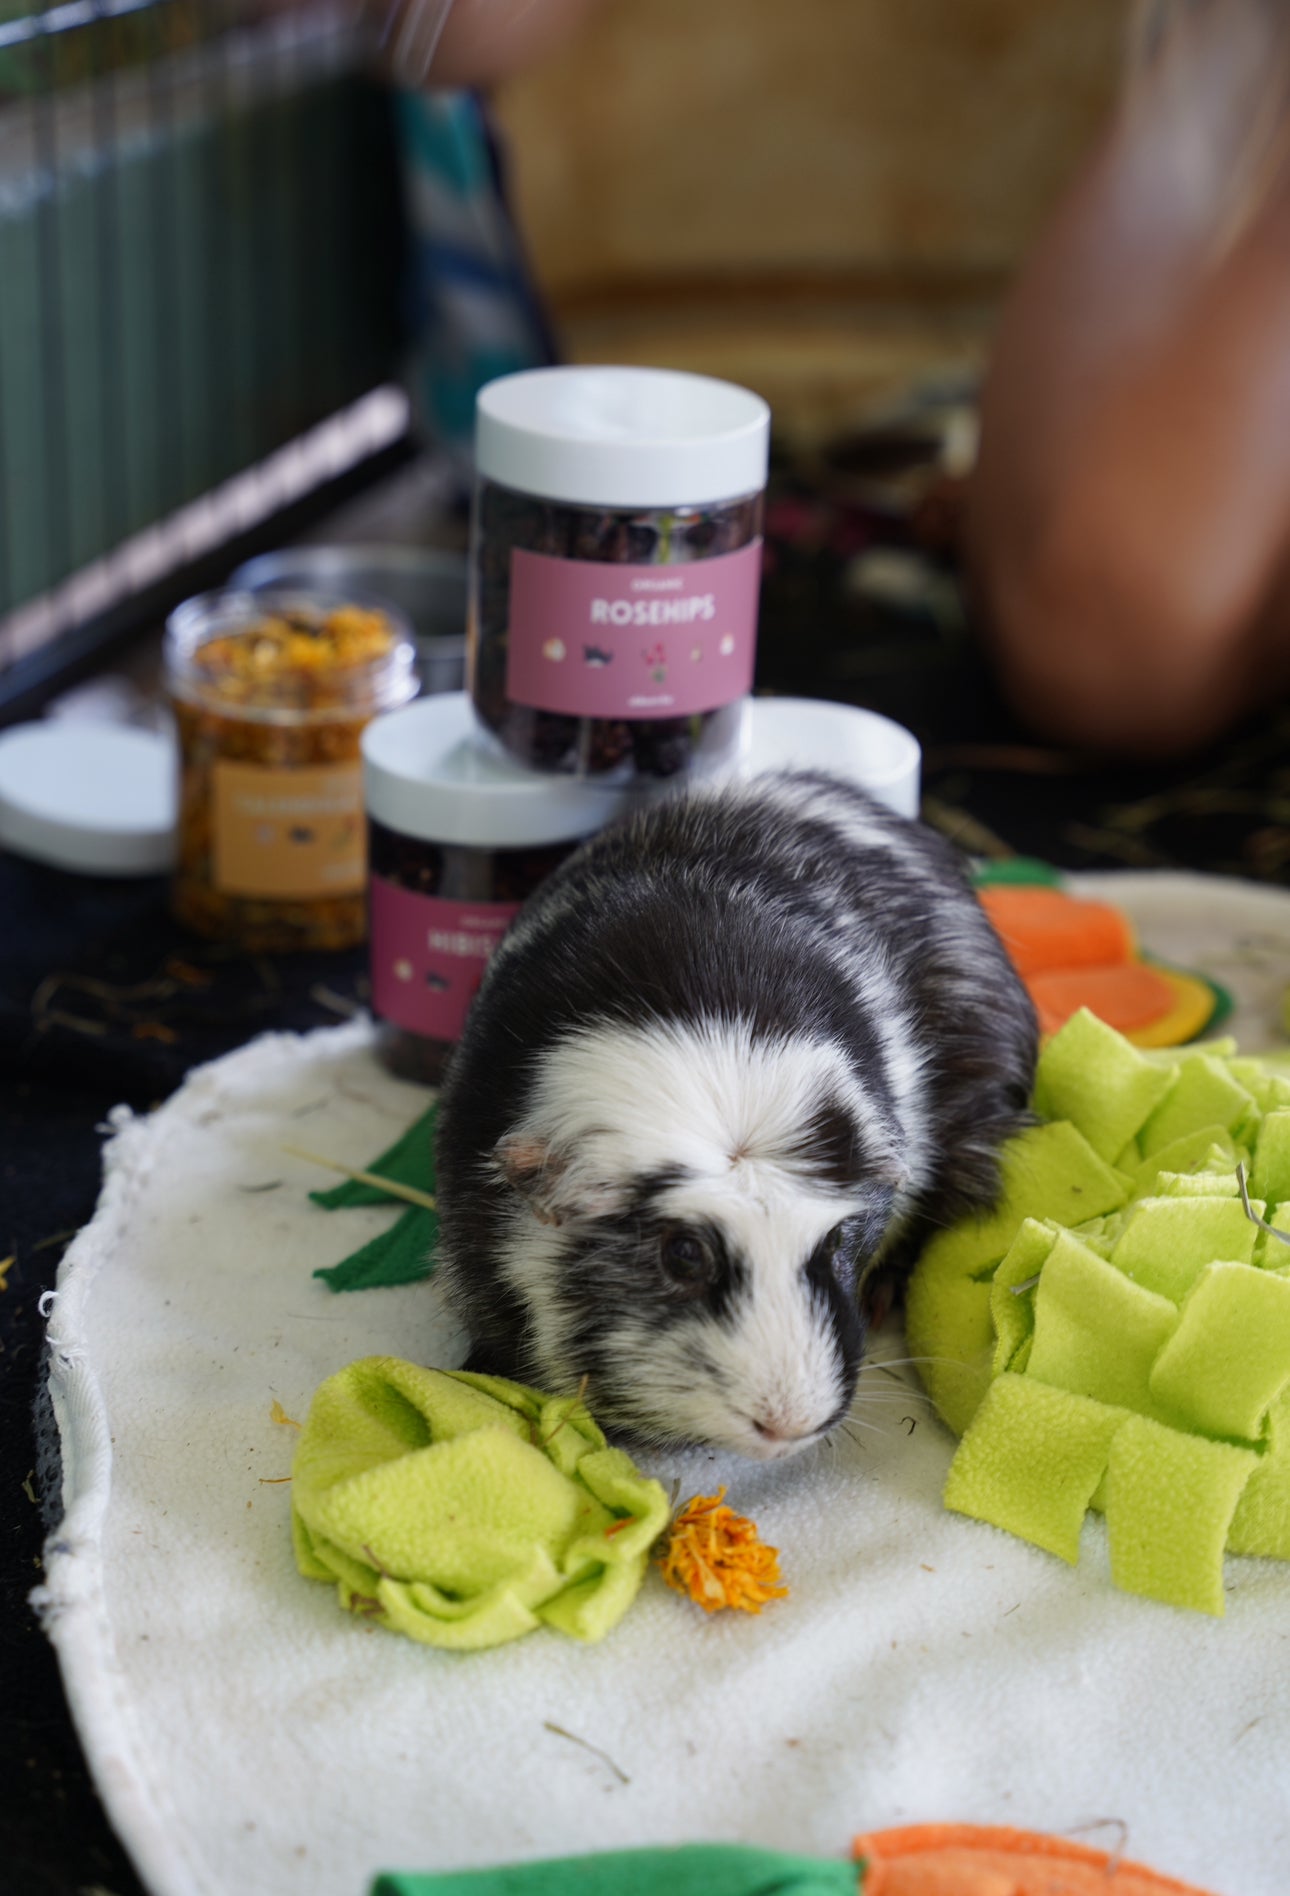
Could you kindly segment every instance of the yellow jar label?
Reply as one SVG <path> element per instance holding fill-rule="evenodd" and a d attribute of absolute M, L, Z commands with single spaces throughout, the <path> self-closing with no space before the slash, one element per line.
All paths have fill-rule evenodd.
<path fill-rule="evenodd" d="M 230 895 L 306 899 L 357 892 L 363 888 L 366 867 L 365 834 L 361 764 L 333 765 L 294 769 L 271 768 L 219 759 L 213 764 L 213 879 L 216 890 Z"/>

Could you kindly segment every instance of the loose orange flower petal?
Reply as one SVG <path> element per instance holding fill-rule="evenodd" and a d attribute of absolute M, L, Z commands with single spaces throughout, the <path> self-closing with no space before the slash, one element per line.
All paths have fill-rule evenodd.
<path fill-rule="evenodd" d="M 759 1541 L 755 1524 L 722 1504 L 726 1491 L 724 1485 L 715 1496 L 696 1496 L 689 1501 L 675 1519 L 660 1565 L 666 1582 L 710 1612 L 732 1607 L 756 1614 L 770 1600 L 788 1596 L 789 1588 L 780 1582 L 778 1550 Z"/>

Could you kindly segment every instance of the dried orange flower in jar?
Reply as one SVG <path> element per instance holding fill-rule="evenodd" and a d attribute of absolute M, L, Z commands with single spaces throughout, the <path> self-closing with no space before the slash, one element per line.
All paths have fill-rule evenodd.
<path fill-rule="evenodd" d="M 232 940 L 253 951 L 342 948 L 362 940 L 365 930 L 366 855 L 360 741 L 369 720 L 416 695 L 412 646 L 405 627 L 389 610 L 291 595 L 234 593 L 199 596 L 179 608 L 168 621 L 166 649 L 167 680 L 176 713 L 181 771 L 179 851 L 172 899 L 177 917 L 203 934 Z"/>

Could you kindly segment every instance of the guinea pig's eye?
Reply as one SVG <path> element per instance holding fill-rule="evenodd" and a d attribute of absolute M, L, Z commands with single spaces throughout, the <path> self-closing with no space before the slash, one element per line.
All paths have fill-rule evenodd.
<path fill-rule="evenodd" d="M 683 1291 L 698 1292 L 712 1282 L 716 1272 L 716 1257 L 712 1246 L 695 1232 L 680 1227 L 666 1231 L 661 1241 L 660 1259 L 665 1273 L 675 1288 Z"/>

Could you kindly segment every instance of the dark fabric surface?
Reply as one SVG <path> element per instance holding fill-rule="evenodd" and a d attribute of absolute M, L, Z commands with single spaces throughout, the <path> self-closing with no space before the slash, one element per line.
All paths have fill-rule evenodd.
<path fill-rule="evenodd" d="M 253 961 L 191 938 L 169 918 L 164 881 L 117 882 L 65 875 L 0 853 L 0 1258 L 15 1257 L 0 1304 L 0 1529 L 4 1550 L 0 1619 L 0 1754 L 11 1761 L 0 1788 L 0 1896 L 67 1896 L 90 1887 L 132 1896 L 142 1888 L 97 1805 L 64 1704 L 54 1656 L 25 1601 L 38 1579 L 42 1528 L 32 1423 L 43 1349 L 38 1297 L 53 1284 L 65 1243 L 95 1209 L 104 1116 L 118 1102 L 144 1112 L 171 1093 L 188 1070 L 270 1027 L 301 1029 L 332 1023 L 354 1007 L 364 986 L 364 953 Z"/>
<path fill-rule="evenodd" d="M 0 1617 L 0 1754 L 10 1761 L 0 1792 L 0 1895 L 65 1896 L 92 1888 L 132 1896 L 140 1887 L 96 1802 L 60 1691 L 54 1659 L 25 1602 L 38 1577 L 41 1537 L 31 1420 L 42 1351 L 38 1298 L 53 1282 L 66 1240 L 95 1207 L 103 1116 L 119 1101 L 144 1111 L 172 1091 L 188 1069 L 270 1027 L 307 1028 L 338 1020 L 365 996 L 363 954 L 251 960 L 186 936 L 168 917 L 164 884 L 80 879 L 0 855 L 0 1255 L 15 1258 L 0 1300 L 0 1527 L 5 1549 Z M 791 467 L 778 470 L 768 523 L 769 555 L 759 662 L 760 688 L 867 703 L 911 726 L 924 742 L 926 813 L 975 852 L 1031 852 L 1068 867 L 1185 866 L 1290 883 L 1290 708 L 1277 706 L 1202 759 L 1148 768 L 1115 767 L 1038 744 L 1005 713 L 934 562 L 924 570 L 927 586 L 896 611 L 865 596 L 864 552 L 878 543 L 913 545 L 919 529 L 828 491 L 816 478 Z"/>

